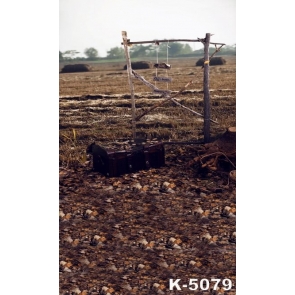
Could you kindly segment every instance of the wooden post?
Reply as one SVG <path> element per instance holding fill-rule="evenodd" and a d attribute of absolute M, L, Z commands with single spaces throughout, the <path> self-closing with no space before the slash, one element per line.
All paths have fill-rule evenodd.
<path fill-rule="evenodd" d="M 210 102 L 209 81 L 209 55 L 210 33 L 206 33 L 206 36 L 204 46 L 204 78 L 203 82 L 204 92 L 204 142 L 207 143 L 210 141 Z"/>
<path fill-rule="evenodd" d="M 124 48 L 127 65 L 127 69 L 129 85 L 131 94 L 132 112 L 132 129 L 133 139 L 135 139 L 136 135 L 136 123 L 135 119 L 136 115 L 135 103 L 134 90 L 134 86 L 132 80 L 132 75 L 133 77 L 131 63 L 128 46 L 127 33 L 126 31 L 122 31 L 122 35 Z"/>

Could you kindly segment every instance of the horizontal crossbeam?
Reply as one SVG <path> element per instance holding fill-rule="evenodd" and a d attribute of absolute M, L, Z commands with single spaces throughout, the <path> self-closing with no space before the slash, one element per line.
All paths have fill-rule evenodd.
<path fill-rule="evenodd" d="M 127 39 L 127 45 L 140 44 L 154 44 L 159 45 L 160 43 L 175 42 L 205 42 L 205 39 L 199 38 L 195 39 L 171 39 L 157 40 L 145 41 L 141 41 L 131 42 L 130 39 Z M 225 45 L 227 44 L 221 43 L 216 43 L 210 42 L 210 44 L 217 45 Z M 123 41 L 121 44 L 122 45 L 124 45 Z"/>

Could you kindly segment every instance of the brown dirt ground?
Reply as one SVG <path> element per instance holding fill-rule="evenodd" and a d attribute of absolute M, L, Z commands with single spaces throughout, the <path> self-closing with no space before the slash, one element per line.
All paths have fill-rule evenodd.
<path fill-rule="evenodd" d="M 60 74 L 60 144 L 60 253 L 60 294 L 151 294 L 224 294 L 222 289 L 215 293 L 200 290 L 196 293 L 183 286 L 181 291 L 169 291 L 169 279 L 181 279 L 181 286 L 189 283 L 189 279 L 230 279 L 234 285 L 226 294 L 236 294 L 236 249 L 234 233 L 236 229 L 236 184 L 229 176 L 229 169 L 215 172 L 202 169 L 197 165 L 188 167 L 188 163 L 199 154 L 200 145 L 165 145 L 166 166 L 160 168 L 141 171 L 112 178 L 108 178 L 91 170 L 91 157 L 85 154 L 86 147 L 93 141 L 99 144 L 107 144 L 119 140 L 131 139 L 131 103 L 127 75 L 122 63 L 91 64 L 93 72 Z M 138 122 L 137 129 L 159 140 L 172 141 L 200 140 L 203 136 L 203 119 L 176 106 L 170 102 L 154 110 Z M 221 134 L 230 126 L 236 126 L 236 65 L 234 57 L 225 57 L 227 65 L 210 67 L 211 115 L 219 124 L 211 123 L 211 136 Z M 168 73 L 173 80 L 168 89 L 176 92 L 192 79 L 197 81 L 185 93 L 177 97 L 179 102 L 199 113 L 203 113 L 202 70 L 194 65 L 197 59 L 170 59 L 171 69 Z M 137 115 L 161 100 L 159 96 L 153 94 L 147 86 L 135 80 Z M 152 81 L 155 69 L 137 70 L 146 80 Z M 167 88 L 158 82 L 157 87 Z"/>

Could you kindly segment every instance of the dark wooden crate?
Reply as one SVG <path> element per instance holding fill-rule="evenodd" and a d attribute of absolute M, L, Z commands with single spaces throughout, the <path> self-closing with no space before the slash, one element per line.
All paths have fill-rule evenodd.
<path fill-rule="evenodd" d="M 136 172 L 137 171 L 152 168 L 157 168 L 161 167 L 165 165 L 165 152 L 164 145 L 160 142 L 153 142 L 151 143 L 144 143 L 140 145 L 130 145 L 122 149 L 117 150 L 112 148 L 103 147 L 94 143 L 93 143 L 87 148 L 87 152 L 92 155 L 93 170 L 101 173 L 109 177 L 115 177 L 123 174 Z"/>

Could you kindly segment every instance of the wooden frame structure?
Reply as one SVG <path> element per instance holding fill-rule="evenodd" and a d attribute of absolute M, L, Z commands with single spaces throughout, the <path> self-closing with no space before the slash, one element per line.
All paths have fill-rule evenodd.
<path fill-rule="evenodd" d="M 206 143 L 210 141 L 210 122 L 218 123 L 211 119 L 210 104 L 209 79 L 209 63 L 214 54 L 220 50 L 224 43 L 216 43 L 210 42 L 211 33 L 206 33 L 205 38 L 189 39 L 172 39 L 145 41 L 141 41 L 131 42 L 127 37 L 127 32 L 122 30 L 122 37 L 123 41 L 120 45 L 124 45 L 124 49 L 127 65 L 127 69 L 129 85 L 131 94 L 132 108 L 132 130 L 134 140 L 136 135 L 136 123 L 139 119 L 152 110 L 169 100 L 173 101 L 174 103 L 183 107 L 198 115 L 204 117 L 204 142 Z M 182 89 L 173 95 L 172 95 L 170 91 L 164 91 L 157 88 L 142 77 L 132 70 L 130 56 L 128 47 L 134 44 L 156 44 L 158 45 L 164 42 L 199 42 L 203 43 L 204 47 L 204 63 L 203 67 L 204 71 L 203 87 L 204 93 L 204 115 L 195 112 L 179 104 L 174 98 L 176 96 L 185 90 L 193 81 L 188 82 Z M 132 77 L 135 77 L 143 82 L 155 92 L 160 93 L 165 98 L 163 102 L 152 107 L 151 109 L 136 117 L 135 101 L 134 92 L 134 86 L 132 81 Z M 216 50 L 209 58 L 209 45 L 211 44 L 215 45 Z M 218 44 L 220 47 L 216 48 Z"/>

